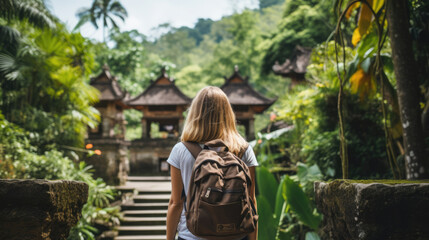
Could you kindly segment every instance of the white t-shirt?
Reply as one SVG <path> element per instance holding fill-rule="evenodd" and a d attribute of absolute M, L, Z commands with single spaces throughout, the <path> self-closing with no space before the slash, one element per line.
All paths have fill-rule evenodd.
<path fill-rule="evenodd" d="M 176 144 L 173 148 L 167 161 L 171 165 L 179 169 L 180 169 L 185 193 L 188 194 L 188 189 L 193 167 L 196 160 L 182 142 Z M 193 235 L 188 229 L 186 225 L 186 220 L 185 211 L 183 208 L 178 226 L 178 236 L 186 240 L 204 240 Z M 243 162 L 249 167 L 258 166 L 258 163 L 256 159 L 255 155 L 251 146 L 249 146 L 244 154 L 242 158 Z"/>

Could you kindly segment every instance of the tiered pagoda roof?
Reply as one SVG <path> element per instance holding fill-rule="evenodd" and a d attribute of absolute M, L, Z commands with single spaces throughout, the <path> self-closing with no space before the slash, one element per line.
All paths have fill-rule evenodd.
<path fill-rule="evenodd" d="M 228 98 L 230 102 L 233 106 L 253 106 L 254 111 L 257 113 L 261 113 L 273 104 L 277 99 L 270 99 L 265 97 L 256 91 L 249 85 L 248 81 L 248 77 L 243 78 L 240 74 L 237 66 L 235 66 L 234 73 L 228 78 L 225 77 L 225 82 L 220 88 L 224 91 Z"/>
<path fill-rule="evenodd" d="M 183 94 L 180 90 L 175 84 L 175 80 L 168 77 L 168 76 L 163 68 L 161 75 L 154 81 L 152 81 L 150 86 L 142 93 L 138 96 L 128 101 L 127 104 L 130 106 L 158 106 L 162 105 L 166 106 L 181 105 L 186 105 L 190 104 L 192 99 Z"/>
<path fill-rule="evenodd" d="M 105 64 L 102 69 L 102 72 L 97 77 L 91 78 L 90 83 L 90 85 L 94 87 L 99 90 L 100 94 L 99 98 L 100 102 L 105 101 L 125 101 L 128 96 L 127 92 L 123 91 L 120 87 L 119 85 L 116 77 L 111 75 L 109 67 Z"/>
<path fill-rule="evenodd" d="M 297 77 L 302 79 L 303 81 L 304 77 L 304 76 L 307 71 L 307 67 L 309 64 L 311 56 L 312 50 L 311 48 L 307 48 L 299 46 L 296 46 L 296 47 L 292 56 L 290 59 L 286 59 L 286 61 L 282 64 L 280 65 L 277 61 L 273 67 L 273 70 L 275 74 L 280 75 L 284 77 Z"/>

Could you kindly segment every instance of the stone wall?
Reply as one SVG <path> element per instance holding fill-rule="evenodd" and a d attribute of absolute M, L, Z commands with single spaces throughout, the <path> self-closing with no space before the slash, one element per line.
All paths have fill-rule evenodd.
<path fill-rule="evenodd" d="M 418 240 L 429 239 L 429 183 L 417 182 L 409 182 L 405 181 L 401 182 L 387 181 L 372 182 L 366 181 L 355 182 L 346 180 L 337 180 L 329 183 L 319 182 L 315 182 L 315 199 L 319 212 L 323 213 L 324 220 L 322 224 L 321 233 L 323 239 L 341 240 L 345 239 L 352 240 L 356 239 L 369 240 L 400 240 L 409 239 Z"/>
<path fill-rule="evenodd" d="M 88 185 L 82 182 L 72 181 L 23 180 L 0 180 L 0 239 L 15 240 L 61 240 L 66 239 L 72 227 L 77 223 L 81 216 L 82 207 L 86 203 L 88 195 Z"/>
<path fill-rule="evenodd" d="M 160 167 L 161 163 L 167 159 L 174 145 L 180 140 L 171 138 L 165 139 L 142 139 L 131 142 L 129 149 L 130 175 L 159 175 L 168 174 L 168 172 L 162 172 Z"/>
<path fill-rule="evenodd" d="M 100 177 L 109 184 L 114 185 L 122 184 L 126 180 L 128 175 L 169 175 L 168 171 L 162 171 L 161 166 L 162 162 L 166 160 L 174 146 L 179 140 L 175 138 L 155 139 L 142 139 L 131 141 L 132 142 L 113 138 L 111 139 L 87 139 L 85 142 L 93 144 L 93 149 L 97 149 L 101 150 L 101 155 L 93 155 L 84 161 L 93 166 L 95 170 L 94 177 Z"/>

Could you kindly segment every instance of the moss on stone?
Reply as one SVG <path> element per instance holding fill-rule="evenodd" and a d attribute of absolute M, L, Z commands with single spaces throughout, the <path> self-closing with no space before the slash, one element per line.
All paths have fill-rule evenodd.
<path fill-rule="evenodd" d="M 81 216 L 81 211 L 83 206 L 87 200 L 88 194 L 88 185 L 82 182 L 72 181 L 22 180 L 4 180 L 0 179 L 0 239 L 20 240 L 25 239 L 32 239 L 34 240 L 45 239 L 66 240 L 72 226 L 76 224 Z"/>
<path fill-rule="evenodd" d="M 429 233 L 427 213 L 429 210 L 429 180 L 418 180 L 414 181 L 402 180 L 335 180 L 328 183 L 320 182 L 315 182 L 315 199 L 318 209 L 324 216 L 321 232 L 322 239 L 338 240 L 349 239 L 370 240 L 379 239 L 392 240 L 415 239 L 429 239 Z"/>
<path fill-rule="evenodd" d="M 351 184 L 355 183 L 368 184 L 370 184 L 375 183 L 393 185 L 400 184 L 412 184 L 429 183 L 429 181 L 428 179 L 422 180 L 404 180 L 384 179 L 370 179 L 362 180 L 342 179 L 337 179 L 330 182 L 352 183 Z"/>

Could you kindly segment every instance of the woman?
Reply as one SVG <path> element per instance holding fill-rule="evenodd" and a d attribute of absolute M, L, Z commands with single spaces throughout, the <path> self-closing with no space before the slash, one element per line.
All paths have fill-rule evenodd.
<path fill-rule="evenodd" d="M 189 231 L 186 225 L 186 218 L 183 210 L 184 200 L 182 196 L 183 189 L 187 195 L 190 178 L 195 159 L 182 142 L 188 141 L 192 142 L 203 143 L 216 139 L 221 139 L 227 146 L 229 151 L 237 155 L 241 151 L 249 144 L 240 136 L 236 128 L 235 120 L 235 116 L 227 97 L 223 91 L 217 87 L 206 87 L 199 91 L 197 95 L 192 102 L 189 111 L 181 138 L 181 143 L 175 145 L 167 161 L 170 165 L 172 190 L 167 215 L 167 240 L 173 240 L 176 234 L 176 229 L 178 232 L 179 240 L 198 240 L 202 239 L 195 236 Z M 258 164 L 252 148 L 248 147 L 242 159 L 249 168 L 251 175 L 252 182 L 255 183 L 255 168 Z M 255 184 L 251 184 L 250 195 L 256 204 L 255 191 Z M 245 239 L 253 240 L 257 239 L 257 229 Z"/>

